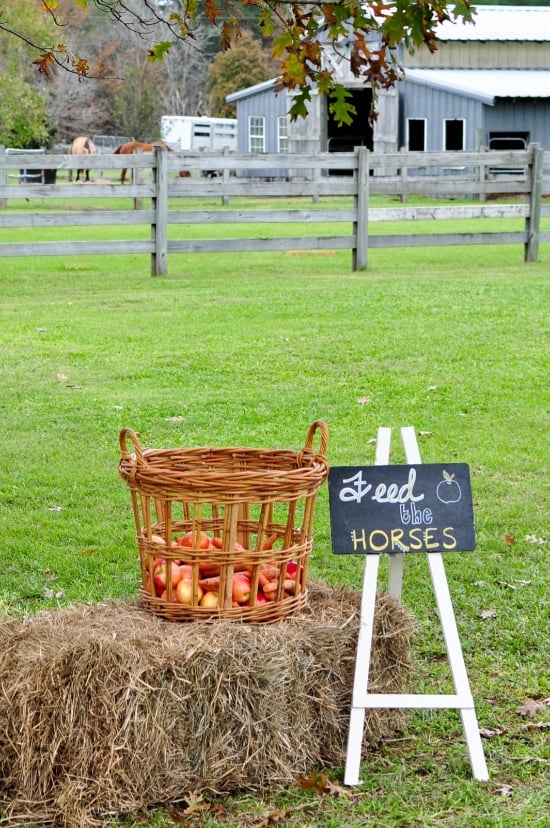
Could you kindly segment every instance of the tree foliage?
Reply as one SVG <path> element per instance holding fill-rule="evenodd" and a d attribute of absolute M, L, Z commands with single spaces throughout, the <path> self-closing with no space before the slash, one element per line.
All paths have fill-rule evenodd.
<path fill-rule="evenodd" d="M 330 2 L 301 3 L 276 0 L 242 0 L 241 4 L 230 0 L 64 0 L 63 5 L 91 7 L 150 42 L 149 60 L 161 61 L 177 42 L 197 43 L 202 30 L 216 31 L 222 51 L 227 51 L 237 42 L 245 25 L 244 16 L 252 7 L 263 36 L 272 38 L 274 55 L 280 62 L 279 87 L 294 93 L 290 113 L 293 118 L 307 115 L 307 105 L 313 85 L 330 97 L 339 109 L 338 116 L 344 120 L 348 104 L 334 66 L 326 58 L 328 49 L 348 62 L 352 74 L 376 90 L 393 86 L 399 77 L 400 70 L 398 46 L 413 50 L 423 45 L 432 51 L 436 49 L 435 29 L 441 21 L 472 18 L 471 0 L 334 0 Z M 73 51 L 70 44 L 53 42 L 48 48 L 38 39 L 35 43 L 22 32 L 10 32 L 32 43 L 38 53 L 35 63 L 39 72 L 49 77 L 55 65 L 62 66 L 79 77 L 89 75 L 88 58 Z M 61 0 L 38 0 L 43 13 L 61 27 L 63 22 Z M 5 26 L 0 16 L 0 29 Z"/>
<path fill-rule="evenodd" d="M 51 140 L 54 129 L 47 113 L 46 99 L 44 91 L 36 81 L 31 62 L 36 57 L 36 52 L 32 45 L 24 39 L 12 35 L 21 20 L 25 21 L 26 38 L 33 43 L 41 43 L 46 47 L 56 28 L 49 20 L 36 19 L 36 0 L 21 0 L 16 4 L 0 4 L 0 143 L 8 146 L 27 149 L 40 147 Z"/>
<path fill-rule="evenodd" d="M 210 66 L 207 75 L 206 89 L 211 105 L 211 114 L 216 117 L 232 118 L 236 117 L 235 105 L 226 103 L 226 96 L 248 86 L 263 82 L 273 76 L 272 68 L 258 40 L 254 38 L 251 32 L 244 32 L 242 36 L 230 51 L 219 52 Z"/>

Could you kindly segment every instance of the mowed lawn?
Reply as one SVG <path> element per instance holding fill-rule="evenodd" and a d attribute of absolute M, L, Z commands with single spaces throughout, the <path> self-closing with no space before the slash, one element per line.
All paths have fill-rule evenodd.
<path fill-rule="evenodd" d="M 445 564 L 491 778 L 486 784 L 473 781 L 458 713 L 447 711 L 410 713 L 402 737 L 373 751 L 362 768 L 363 785 L 351 790 L 342 787 L 342 768 L 323 768 L 338 788 L 339 797 L 291 788 L 260 800 L 240 792 L 176 814 L 165 809 L 113 821 L 111 825 L 268 826 L 365 826 L 369 828 L 511 828 L 550 825 L 549 549 L 550 297 L 550 245 L 541 245 L 539 262 L 525 265 L 518 246 L 371 250 L 367 272 L 352 273 L 350 252 L 171 256 L 168 277 L 151 278 L 147 256 L 2 259 L 0 281 L 0 514 L 3 532 L 0 605 L 4 615 L 22 615 L 78 602 L 132 597 L 138 589 L 139 575 L 128 491 L 117 475 L 119 430 L 129 425 L 148 447 L 231 445 L 301 448 L 311 421 L 322 418 L 330 427 L 329 460 L 334 466 L 372 463 L 378 426 L 395 429 L 392 462 L 404 462 L 398 431 L 403 424 L 415 426 L 424 463 L 464 462 L 470 464 L 477 538 L 476 551 L 445 554 Z M 420 692 L 453 692 L 424 555 L 411 555 L 406 560 L 403 602 L 419 619 L 413 678 Z M 327 491 L 318 495 L 311 577 L 360 588 L 364 561 L 360 556 L 334 556 L 331 550 Z"/>

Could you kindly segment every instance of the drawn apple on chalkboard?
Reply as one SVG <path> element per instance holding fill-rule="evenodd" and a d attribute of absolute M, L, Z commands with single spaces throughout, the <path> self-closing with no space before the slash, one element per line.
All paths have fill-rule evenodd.
<path fill-rule="evenodd" d="M 459 484 L 454 478 L 454 474 L 449 474 L 447 471 L 443 470 L 443 480 L 438 483 L 436 490 L 437 497 L 442 503 L 447 504 L 456 503 L 460 501 L 461 497 L 461 489 Z"/>

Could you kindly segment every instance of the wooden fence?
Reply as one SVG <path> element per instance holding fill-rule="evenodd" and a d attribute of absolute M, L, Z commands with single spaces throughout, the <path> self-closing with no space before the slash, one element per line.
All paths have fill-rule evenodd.
<path fill-rule="evenodd" d="M 31 233 L 25 242 L 0 241 L 0 256 L 88 255 L 105 254 L 150 254 L 152 275 L 166 275 L 169 253 L 351 249 L 353 269 L 360 270 L 367 268 L 369 248 L 479 244 L 522 244 L 525 261 L 536 261 L 540 241 L 550 241 L 550 232 L 540 232 L 540 218 L 550 214 L 550 207 L 543 206 L 543 196 L 550 193 L 550 153 L 545 154 L 536 144 L 526 150 L 447 153 L 402 152 L 377 155 L 359 147 L 354 153 L 303 155 L 276 155 L 172 153 L 157 147 L 153 153 L 124 156 L 109 154 L 88 156 L 24 153 L 13 157 L 0 148 L 0 229 L 120 226 L 140 225 L 151 227 L 148 240 L 34 241 Z M 414 221 L 432 219 L 482 219 L 486 218 L 518 218 L 524 221 L 523 230 L 507 232 L 477 232 L 368 235 L 371 221 Z M 224 238 L 220 237 L 199 239 L 168 238 L 170 226 L 254 224 L 295 225 L 297 235 L 249 238 Z M 133 209 L 98 210 L 71 209 L 25 213 L 8 211 L 9 200 L 16 199 L 62 199 L 64 208 L 73 199 L 133 199 Z M 472 204 L 369 209 L 369 197 L 375 194 L 393 195 L 405 203 L 409 196 L 418 195 L 436 199 L 471 198 Z M 291 204 L 294 197 L 311 198 L 311 208 L 232 209 L 231 198 L 271 199 L 280 198 Z M 207 197 L 219 199 L 220 209 L 205 210 L 172 208 L 175 199 L 194 199 Z M 100 177 L 89 183 L 60 183 L 62 174 L 79 168 L 101 171 Z M 349 199 L 349 205 L 338 208 L 323 207 L 323 196 Z M 489 201 L 503 195 L 511 195 L 520 203 L 497 203 Z M 129 170 L 131 184 L 121 185 L 119 175 L 124 166 Z M 319 235 L 302 235 L 299 228 L 312 223 Z M 333 235 L 335 222 L 348 227 L 346 234 Z M 29 183 L 30 177 L 40 172 L 39 183 Z M 327 224 L 326 236 L 316 229 Z M 150 207 L 143 208 L 144 199 L 150 201 Z M 181 170 L 191 174 L 180 178 Z"/>

